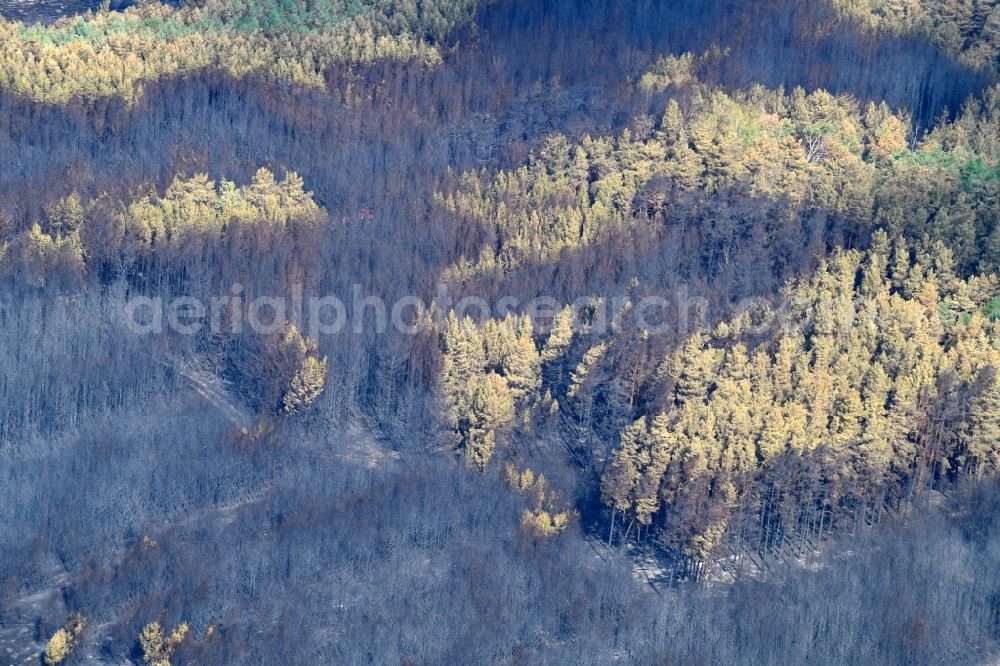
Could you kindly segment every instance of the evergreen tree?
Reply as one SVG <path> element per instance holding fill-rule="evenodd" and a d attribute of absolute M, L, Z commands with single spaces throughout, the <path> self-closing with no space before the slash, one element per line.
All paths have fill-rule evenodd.
<path fill-rule="evenodd" d="M 1000 382 L 996 378 L 996 372 L 992 371 L 994 376 L 984 391 L 974 399 L 970 414 L 970 427 L 963 460 L 967 472 L 979 479 L 986 468 L 997 469 L 1000 465 Z"/>

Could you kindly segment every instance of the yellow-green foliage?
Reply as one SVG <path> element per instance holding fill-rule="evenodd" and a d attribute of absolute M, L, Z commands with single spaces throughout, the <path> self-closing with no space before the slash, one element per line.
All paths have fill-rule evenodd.
<path fill-rule="evenodd" d="M 327 380 L 328 359 L 318 357 L 317 341 L 304 337 L 294 324 L 288 324 L 283 333 L 272 337 L 265 346 L 265 350 L 255 362 L 254 372 L 257 377 L 264 407 L 289 414 L 303 410 L 313 403 L 323 392 Z M 266 434 L 263 430 L 258 430 L 258 436 Z"/>
<path fill-rule="evenodd" d="M 86 622 L 82 615 L 74 614 L 67 621 L 64 627 L 57 630 L 50 639 L 45 649 L 44 661 L 47 666 L 54 666 L 63 662 L 76 646 L 86 626 Z"/>
<path fill-rule="evenodd" d="M 929 474 L 967 476 L 998 469 L 1000 458 L 1000 389 L 996 388 L 1000 359 L 1000 288 L 995 277 L 956 278 L 950 252 L 940 242 L 921 245 L 914 258 L 900 239 L 891 247 L 886 234 L 877 231 L 868 257 L 856 251 L 839 252 L 812 276 L 787 287 L 782 310 L 762 313 L 762 329 L 771 332 L 759 346 L 748 347 L 744 332 L 751 328 L 747 315 L 720 327 L 713 335 L 695 335 L 662 363 L 673 393 L 669 410 L 640 419 L 622 433 L 621 443 L 601 481 L 605 504 L 646 525 L 663 506 L 669 519 L 664 538 L 694 557 L 707 558 L 725 532 L 728 520 L 757 491 L 750 481 L 791 460 L 802 460 L 801 473 L 827 482 L 826 496 L 854 505 L 880 504 L 900 492 L 900 485 L 924 465 L 934 465 Z M 970 395 L 968 416 L 957 431 L 942 435 L 930 426 L 936 403 L 956 400 L 958 395 Z"/>
<path fill-rule="evenodd" d="M 798 88 L 788 95 L 758 87 L 734 96 L 693 83 L 688 86 L 694 101 L 686 111 L 672 100 L 660 121 L 640 135 L 626 130 L 619 137 L 585 138 L 577 145 L 558 135 L 549 138 L 522 168 L 500 172 L 487 181 L 474 174 L 463 174 L 453 192 L 437 195 L 438 206 L 466 220 L 474 220 L 496 237 L 476 255 L 461 259 L 446 272 L 445 279 L 459 282 L 489 271 L 507 272 L 530 260 L 553 261 L 564 250 L 589 245 L 610 234 L 655 221 L 697 194 L 765 198 L 780 202 L 782 210 L 793 212 L 829 211 L 865 228 L 881 226 L 916 239 L 926 234 L 952 245 L 963 271 L 981 264 L 993 270 L 1000 266 L 1000 164 L 1000 87 L 990 90 L 951 124 L 945 124 L 910 148 L 909 120 L 881 105 L 860 105 L 850 97 L 836 97 L 822 90 L 809 94 Z M 671 77 L 685 76 L 691 60 L 682 58 L 663 66 Z M 780 215 L 773 233 L 780 235 Z"/>
<path fill-rule="evenodd" d="M 229 181 L 214 182 L 202 173 L 189 178 L 176 177 L 163 195 L 146 195 L 122 206 L 122 212 L 112 219 L 90 219 L 77 194 L 67 197 L 51 208 L 42 224 L 37 222 L 26 232 L 12 236 L 9 241 L 0 236 L 0 272 L 16 273 L 30 282 L 42 285 L 50 275 L 78 276 L 110 259 L 116 262 L 121 252 L 131 261 L 155 254 L 160 260 L 182 262 L 191 257 L 198 257 L 205 248 L 224 242 L 234 250 L 251 252 L 260 241 L 275 243 L 294 228 L 314 228 L 326 215 L 304 188 L 302 178 L 290 172 L 279 182 L 269 170 L 259 169 L 250 185 L 241 186 Z M 313 368 L 312 376 L 301 379 L 318 379 L 320 368 Z"/>
<path fill-rule="evenodd" d="M 370 62 L 381 59 L 418 60 L 431 64 L 439 61 L 440 55 L 428 39 L 439 39 L 448 29 L 471 14 L 475 0 L 442 0 L 418 3 L 402 0 L 385 3 L 339 0 L 263 2 L 205 0 L 174 7 L 146 1 L 119 12 L 105 9 L 85 15 L 63 19 L 50 26 L 26 26 L 0 19 L 0 86 L 40 101 L 62 103 L 77 97 L 90 99 L 117 96 L 134 102 L 141 94 L 145 83 L 214 66 L 238 77 L 256 73 L 287 82 L 312 86 L 323 86 L 325 70 L 334 62 Z"/>
<path fill-rule="evenodd" d="M 70 651 L 71 643 L 71 638 L 69 633 L 63 628 L 59 628 L 50 639 L 47 645 L 44 657 L 45 662 L 48 666 L 52 666 L 62 663 Z"/>
<path fill-rule="evenodd" d="M 506 480 L 510 488 L 520 493 L 527 493 L 535 487 L 535 476 L 531 469 L 526 469 L 522 472 L 518 472 L 517 468 L 514 465 L 508 464 L 505 469 Z"/>
<path fill-rule="evenodd" d="M 685 53 L 677 57 L 671 55 L 663 57 L 656 61 L 651 69 L 640 78 L 638 86 L 648 92 L 658 91 L 673 85 L 683 85 L 692 81 L 694 77 L 692 69 L 694 62 L 694 56 L 690 53 Z"/>
<path fill-rule="evenodd" d="M 294 223 L 314 223 L 323 214 L 308 192 L 304 191 L 302 179 L 296 173 L 288 173 L 282 181 L 277 181 L 271 171 L 261 168 L 248 186 L 239 186 L 229 181 L 213 182 L 204 173 L 188 178 L 177 177 L 162 196 L 147 196 L 131 203 L 123 215 L 124 241 L 127 247 L 138 252 L 171 248 L 184 250 L 189 244 L 196 246 L 206 238 L 216 238 L 245 224 L 265 224 L 279 229 Z"/>
<path fill-rule="evenodd" d="M 709 63 L 729 56 L 729 51 L 720 49 L 716 46 L 697 58 L 689 52 L 676 56 L 670 55 L 659 58 L 649 70 L 641 76 L 638 82 L 638 87 L 645 92 L 656 92 L 661 91 L 671 86 L 683 86 L 696 81 L 695 65 Z"/>
<path fill-rule="evenodd" d="M 313 356 L 306 356 L 299 368 L 293 377 L 288 389 L 283 397 L 283 410 L 287 413 L 292 413 L 300 411 L 312 404 L 322 393 L 325 387 L 328 369 L 328 363 L 326 358 L 320 360 Z"/>
<path fill-rule="evenodd" d="M 469 318 L 462 322 L 451 312 L 441 338 L 444 355 L 439 383 L 447 414 L 457 444 L 470 464 L 484 469 L 495 452 L 498 434 L 502 436 L 517 414 L 524 416 L 533 408 L 541 382 L 541 361 L 533 336 L 532 324 L 529 317 L 509 317 L 502 321 L 488 320 L 481 329 Z"/>
<path fill-rule="evenodd" d="M 159 622 L 153 622 L 145 626 L 139 638 L 139 642 L 143 653 L 143 661 L 150 666 L 171 666 L 170 660 L 177 648 L 184 640 L 190 628 L 187 623 L 181 623 L 169 636 L 165 636 L 162 628 Z"/>
<path fill-rule="evenodd" d="M 82 274 L 84 264 L 83 251 L 78 232 L 74 232 L 68 236 L 53 236 L 43 231 L 37 222 L 29 231 L 22 235 L 16 244 L 18 264 L 25 269 L 22 275 L 28 282 L 43 286 L 49 274 L 58 273 L 76 275 Z M 11 260 L 16 255 L 11 255 Z"/>
<path fill-rule="evenodd" d="M 546 493 L 546 484 L 544 475 L 535 475 L 529 468 L 520 473 L 515 466 L 509 464 L 504 471 L 508 485 L 518 493 L 533 496 L 533 507 L 524 509 L 520 523 L 522 530 L 537 536 L 554 536 L 564 531 L 574 516 L 572 511 L 559 511 L 552 507 L 560 501 L 556 493 Z"/>
<path fill-rule="evenodd" d="M 85 255 L 82 234 L 84 219 L 83 205 L 78 194 L 74 193 L 58 201 L 48 209 L 44 220 L 45 229 L 37 222 L 26 232 L 19 235 L 13 233 L 12 225 L 0 220 L 0 274 L 15 272 L 26 282 L 40 286 L 44 285 L 50 275 L 55 273 L 76 278 L 84 273 Z"/>
<path fill-rule="evenodd" d="M 898 33 L 918 32 L 938 44 L 970 66 L 992 68 L 1000 67 L 1000 5 L 990 0 L 833 0 L 833 4 L 844 14 L 871 28 Z"/>
<path fill-rule="evenodd" d="M 537 510 L 525 509 L 521 518 L 521 527 L 525 530 L 540 536 L 550 537 L 558 534 L 565 530 L 570 521 L 571 514 L 566 512 L 551 513 L 545 510 Z"/>

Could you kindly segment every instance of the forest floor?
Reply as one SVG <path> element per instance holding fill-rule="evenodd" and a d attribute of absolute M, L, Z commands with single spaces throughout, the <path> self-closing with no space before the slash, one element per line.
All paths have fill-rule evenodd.
<path fill-rule="evenodd" d="M 947 496 L 938 490 L 931 489 L 924 492 L 912 502 L 904 505 L 897 511 L 886 510 L 879 521 L 865 524 L 856 535 L 848 533 L 825 536 L 819 545 L 812 544 L 800 549 L 798 553 L 779 554 L 759 552 L 733 552 L 703 572 L 699 580 L 708 585 L 729 585 L 741 579 L 765 580 L 771 576 L 772 569 L 787 567 L 815 572 L 824 568 L 832 558 L 848 558 L 855 554 L 850 542 L 861 535 L 868 535 L 882 523 L 900 525 L 934 510 L 941 510 L 946 504 Z M 630 543 L 625 547 L 633 566 L 634 577 L 637 581 L 647 584 L 657 592 L 676 583 L 676 573 L 660 550 L 644 545 L 638 546 Z M 587 539 L 594 550 L 602 557 L 610 550 L 605 539 L 592 536 Z M 1000 659 L 995 664 L 1000 666 Z"/>
<path fill-rule="evenodd" d="M 13 620 L 0 626 L 0 666 L 21 666 L 25 664 L 40 664 L 47 643 L 40 639 L 37 618 L 46 617 L 61 610 L 63 603 L 59 590 L 59 585 L 66 582 L 65 574 L 60 571 L 53 574 L 53 584 L 48 588 L 24 597 L 5 609 L 5 614 Z"/>
<path fill-rule="evenodd" d="M 21 597 L 4 607 L 4 620 L 0 625 L 0 666 L 23 666 L 42 663 L 47 637 L 41 636 L 41 618 L 61 618 L 66 612 L 61 590 L 69 584 L 68 575 L 57 563 L 53 563 L 53 571 L 45 586 Z M 357 465 L 372 469 L 386 469 L 399 460 L 399 454 L 387 445 L 382 443 L 358 420 L 334 425 L 334 432 L 326 439 L 327 445 L 306 441 L 290 454 L 307 456 L 320 465 Z M 222 414 L 236 428 L 250 428 L 255 421 L 251 411 L 225 380 L 202 365 L 192 361 L 177 361 L 171 364 L 175 371 L 187 380 L 191 391 Z M 240 509 L 265 499 L 270 487 L 247 488 L 236 500 L 193 508 L 182 515 L 174 516 L 158 526 L 165 531 L 199 521 L 232 522 Z M 88 629 L 89 639 L 83 644 L 81 658 L 86 663 L 111 663 L 99 657 L 103 626 L 112 626 L 107 624 Z M 111 561 L 123 555 L 120 550 L 105 553 Z"/>
<path fill-rule="evenodd" d="M 15 20 L 27 23 L 50 23 L 60 18 L 98 9 L 101 4 L 100 0 L 0 0 L 0 15 L 9 20 Z M 111 8 L 122 9 L 133 4 L 133 0 L 114 0 L 110 4 Z"/>
<path fill-rule="evenodd" d="M 185 362 L 174 363 L 174 368 L 186 379 L 197 393 L 207 402 L 214 407 L 236 427 L 245 428 L 250 426 L 252 418 L 245 404 L 237 398 L 223 379 L 214 373 Z"/>

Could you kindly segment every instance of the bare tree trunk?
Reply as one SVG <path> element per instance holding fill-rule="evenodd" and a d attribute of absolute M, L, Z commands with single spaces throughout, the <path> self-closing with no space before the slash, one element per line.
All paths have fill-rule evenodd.
<path fill-rule="evenodd" d="M 622 538 L 621 546 L 623 549 L 627 541 L 628 536 L 634 523 L 635 523 L 634 517 L 630 522 Z"/>

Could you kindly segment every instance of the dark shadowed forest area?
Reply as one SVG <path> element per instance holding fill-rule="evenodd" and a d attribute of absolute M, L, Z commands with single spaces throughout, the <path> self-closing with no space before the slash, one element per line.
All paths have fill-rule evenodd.
<path fill-rule="evenodd" d="M 0 664 L 988 664 L 1000 652 L 1000 216 L 1000 6 L 987 0 L 263 0 L 123 3 L 0 3 Z"/>

